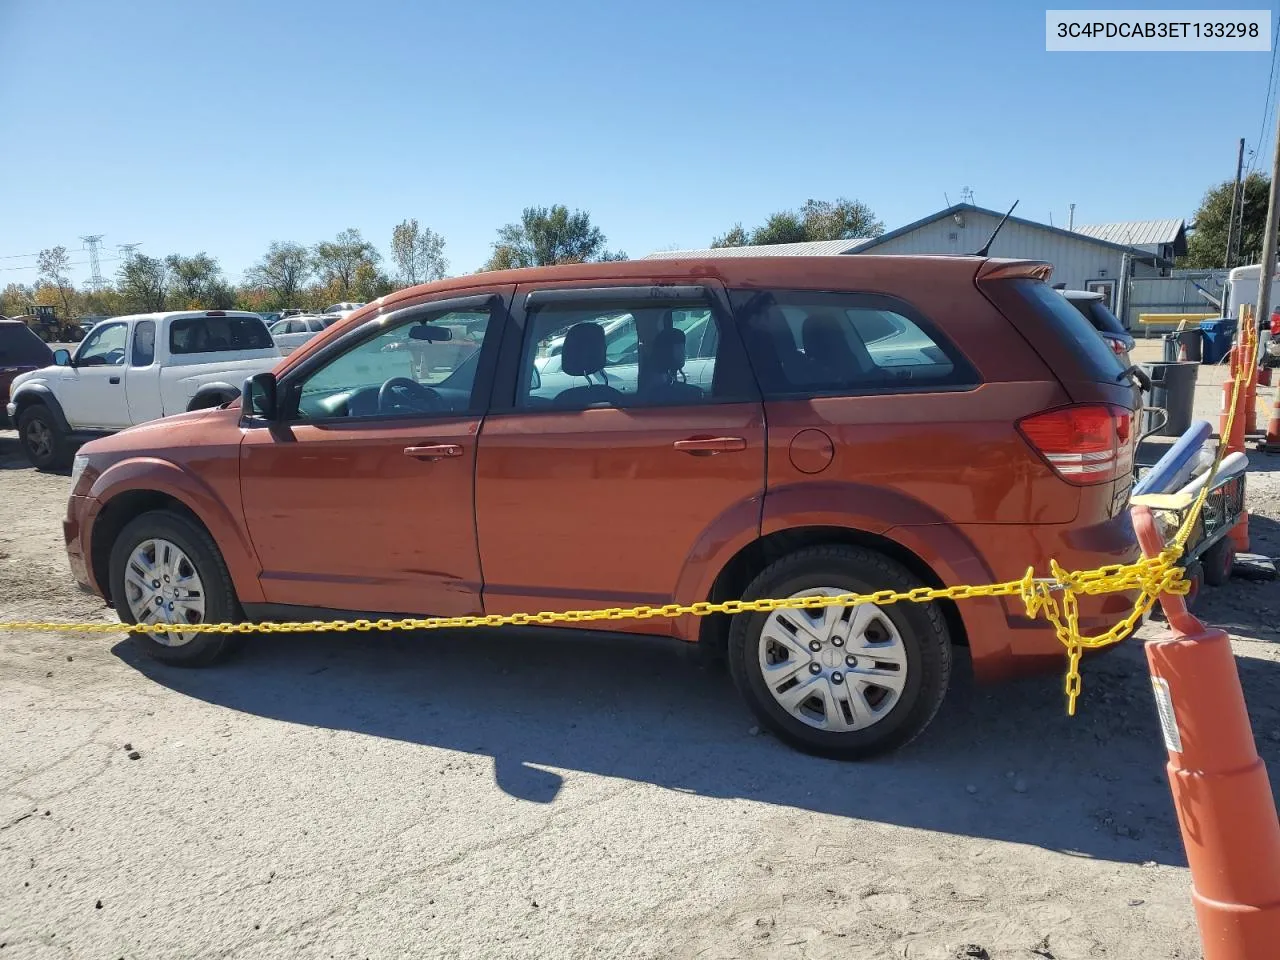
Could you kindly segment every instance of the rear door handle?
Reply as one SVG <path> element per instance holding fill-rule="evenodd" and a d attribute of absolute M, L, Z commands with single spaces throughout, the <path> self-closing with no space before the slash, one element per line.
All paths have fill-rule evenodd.
<path fill-rule="evenodd" d="M 676 441 L 672 444 L 676 450 L 692 454 L 712 455 L 712 454 L 745 450 L 747 445 L 746 440 L 741 437 L 715 437 L 711 438 L 693 438 Z"/>
<path fill-rule="evenodd" d="M 432 444 L 434 445 L 411 446 L 404 448 L 403 452 L 406 456 L 426 460 L 435 460 L 462 456 L 463 451 L 461 446 L 457 444 Z"/>
<path fill-rule="evenodd" d="M 109 377 L 109 384 L 118 384 L 122 381 L 119 375 Z"/>

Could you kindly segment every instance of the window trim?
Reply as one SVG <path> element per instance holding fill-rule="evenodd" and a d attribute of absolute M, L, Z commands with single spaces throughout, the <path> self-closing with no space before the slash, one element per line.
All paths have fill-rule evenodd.
<path fill-rule="evenodd" d="M 409 421 L 436 421 L 483 417 L 488 409 L 493 369 L 496 364 L 498 347 L 511 320 L 505 308 L 508 296 L 494 292 L 427 301 L 373 316 L 353 329 L 345 332 L 286 372 L 276 386 L 281 405 L 275 425 L 286 426 L 298 425 L 387 424 Z M 409 413 L 393 416 L 374 415 L 359 417 L 346 416 L 302 419 L 297 416 L 298 397 L 293 390 L 314 372 L 390 329 L 404 325 L 424 314 L 483 309 L 489 309 L 490 323 L 498 326 L 492 333 L 487 330 L 482 344 L 468 410 L 433 413 Z M 242 412 L 242 425 L 261 425 L 263 421 Z"/>
<path fill-rule="evenodd" d="M 868 291 L 772 287 L 764 288 L 737 288 L 728 291 L 740 337 L 761 303 L 787 293 L 798 297 L 839 296 L 847 300 L 842 309 L 860 308 L 896 313 L 912 323 L 940 349 L 952 364 L 956 382 L 914 384 L 904 380 L 901 385 L 877 385 L 860 388 L 850 387 L 830 390 L 798 389 L 782 392 L 765 392 L 754 360 L 748 349 L 747 359 L 761 394 L 766 402 L 846 397 L 885 396 L 903 394 L 971 392 L 983 384 L 981 373 L 959 348 L 954 339 L 943 332 L 940 327 L 909 302 L 893 295 Z"/>
<path fill-rule="evenodd" d="M 760 403 L 761 399 L 757 380 L 751 367 L 724 287 L 717 282 L 694 284 L 671 284 L 658 281 L 651 284 L 625 283 L 595 286 L 542 286 L 535 283 L 519 284 L 508 319 L 508 334 L 504 337 L 494 379 L 494 387 L 488 413 L 527 416 L 569 415 L 610 411 L 627 412 L 637 411 L 688 410 L 738 403 Z M 617 305 L 635 305 L 636 300 L 655 302 L 689 300 L 707 303 L 718 326 L 717 364 L 722 351 L 737 351 L 728 362 L 737 362 L 744 375 L 744 396 L 731 399 L 710 398 L 698 406 L 640 404 L 635 406 L 591 408 L 523 407 L 516 403 L 524 357 L 531 347 L 532 324 L 528 323 L 532 309 L 559 303 Z"/>

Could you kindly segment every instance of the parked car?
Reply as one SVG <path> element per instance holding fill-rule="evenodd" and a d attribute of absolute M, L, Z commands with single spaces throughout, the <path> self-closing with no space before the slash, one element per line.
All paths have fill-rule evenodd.
<path fill-rule="evenodd" d="M 53 364 L 53 351 L 24 322 L 0 317 L 0 397 L 7 401 L 13 380 L 19 375 Z M 0 427 L 12 426 L 6 409 L 0 409 Z"/>
<path fill-rule="evenodd" d="M 279 320 L 270 327 L 272 339 L 283 355 L 287 355 L 307 340 L 324 330 L 336 320 L 333 316 L 325 317 L 310 315 L 300 315 Z"/>
<path fill-rule="evenodd" d="M 1135 340 L 1105 303 L 1103 294 L 1098 292 L 1062 289 L 1061 293 L 1090 323 L 1125 367 L 1130 365 L 1130 355 L 1135 346 Z"/>
<path fill-rule="evenodd" d="M 179 624 L 330 616 L 344 610 L 391 616 L 501 614 L 973 584 L 1014 579 L 1055 559 L 1070 569 L 1133 561 L 1139 554 L 1127 511 L 1140 393 L 1080 313 L 1045 283 L 1049 265 L 970 257 L 774 257 L 583 264 L 459 277 L 401 291 L 347 318 L 245 384 L 240 402 L 178 416 L 87 444 L 76 461 L 64 535 L 75 578 L 113 604 L 123 621 Z M 620 632 L 659 634 L 726 652 L 735 683 L 762 723 L 799 748 L 836 757 L 861 757 L 908 742 L 929 724 L 949 687 L 954 645 L 964 646 L 980 681 L 1062 666 L 1064 653 L 1051 628 L 1027 618 L 1017 597 L 616 622 Z M 178 632 L 134 639 L 151 656 L 173 664 L 208 664 L 230 651 L 232 636 Z M 1080 626 L 1086 633 L 1108 627 L 1131 608 L 1128 596 L 1081 597 Z M 610 377 L 609 317 L 635 329 L 634 375 Z M 419 360 L 461 327 L 479 335 L 479 351 L 456 357 L 452 372 Z M 564 335 L 554 390 L 535 362 L 545 341 Z M 703 352 L 701 374 L 687 375 L 686 352 Z"/>
<path fill-rule="evenodd" d="M 33 465 L 41 469 L 58 469 L 71 463 L 75 443 L 179 412 L 220 404 L 236 397 L 245 376 L 272 368 L 282 355 L 257 314 L 227 311 L 188 311 L 119 317 L 99 324 L 82 340 L 73 357 L 65 348 L 54 351 L 54 363 L 15 377 L 6 410 L 17 425 L 21 446 Z"/>
<path fill-rule="evenodd" d="M 338 314 L 347 315 L 366 305 L 364 303 L 344 302 L 333 304 L 325 308 L 323 312 L 327 314 Z"/>

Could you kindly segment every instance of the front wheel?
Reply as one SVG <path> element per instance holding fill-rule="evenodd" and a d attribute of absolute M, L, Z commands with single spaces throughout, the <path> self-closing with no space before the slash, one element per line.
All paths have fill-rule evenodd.
<path fill-rule="evenodd" d="M 952 662 L 951 640 L 938 604 L 899 603 L 895 605 L 776 610 L 735 614 L 729 637 L 729 664 L 735 683 L 760 721 L 786 742 L 806 752 L 839 759 L 860 759 L 898 748 L 918 736 L 932 720 L 946 695 Z M 874 551 L 841 544 L 802 549 L 771 564 L 749 585 L 742 599 L 783 598 L 912 589 L 923 584 L 901 565 Z"/>
<path fill-rule="evenodd" d="M 122 621 L 129 623 L 190 625 L 238 621 L 240 610 L 226 565 L 214 540 L 202 526 L 182 514 L 168 511 L 154 511 L 140 515 L 125 526 L 112 547 L 109 570 L 112 600 Z M 176 632 L 132 635 L 133 640 L 149 657 L 170 664 L 192 666 L 211 664 L 231 651 L 234 637 L 226 633 Z"/>
<path fill-rule="evenodd" d="M 53 471 L 65 468 L 70 465 L 73 455 L 71 440 L 61 428 L 48 407 L 38 403 L 25 407 L 18 415 L 16 424 L 19 435 L 19 442 L 30 463 L 38 470 Z"/>

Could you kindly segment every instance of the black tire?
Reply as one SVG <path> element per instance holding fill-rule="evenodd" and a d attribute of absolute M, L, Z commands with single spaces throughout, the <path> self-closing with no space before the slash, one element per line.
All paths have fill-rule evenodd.
<path fill-rule="evenodd" d="M 42 471 L 54 471 L 67 468 L 72 462 L 74 450 L 69 437 L 60 427 L 57 420 L 46 405 L 37 403 L 26 407 L 19 412 L 17 419 L 17 427 L 20 445 L 28 459 L 35 468 Z"/>
<path fill-rule="evenodd" d="M 238 394 L 231 394 L 223 392 L 199 394 L 192 398 L 187 407 L 187 412 L 191 412 L 218 407 L 236 398 Z"/>
<path fill-rule="evenodd" d="M 148 539 L 158 538 L 170 541 L 186 554 L 200 578 L 205 600 L 204 622 L 218 623 L 240 621 L 242 615 L 230 575 L 215 541 L 200 524 L 177 512 L 159 510 L 143 514 L 126 524 L 111 548 L 109 571 L 112 598 L 118 615 L 124 623 L 137 623 L 138 619 L 130 606 L 125 580 L 127 564 L 134 549 Z M 170 646 L 159 642 L 150 634 L 131 634 L 133 642 L 152 659 L 169 664 L 185 666 L 205 666 L 222 658 L 234 650 L 236 635 L 219 633 L 198 633 L 188 642 L 178 646 Z"/>
<path fill-rule="evenodd" d="M 906 681 L 897 701 L 882 718 L 865 728 L 843 732 L 823 731 L 795 717 L 775 699 L 764 678 L 758 653 L 769 613 L 753 612 L 735 615 L 731 624 L 728 648 L 730 670 L 736 684 L 756 717 L 782 740 L 805 752 L 836 759 L 861 759 L 892 750 L 909 743 L 928 726 L 944 700 L 949 683 L 952 661 L 951 639 L 939 604 L 904 603 L 880 608 L 901 637 L 906 656 Z M 742 599 L 786 598 L 816 587 L 835 587 L 852 592 L 866 593 L 884 589 L 907 590 L 924 585 L 899 563 L 871 550 L 841 545 L 808 547 L 783 557 L 766 568 L 748 586 Z"/>
<path fill-rule="evenodd" d="M 1200 560 L 1193 560 L 1186 563 L 1184 570 L 1184 577 L 1191 585 L 1190 591 L 1185 597 L 1185 606 L 1189 611 L 1194 609 L 1202 593 L 1205 580 L 1204 566 Z"/>
<path fill-rule="evenodd" d="M 1201 556 L 1200 561 L 1203 567 L 1203 577 L 1206 584 L 1217 587 L 1225 584 L 1231 580 L 1235 557 L 1235 548 L 1228 535 L 1224 537 L 1214 544 Z"/>

